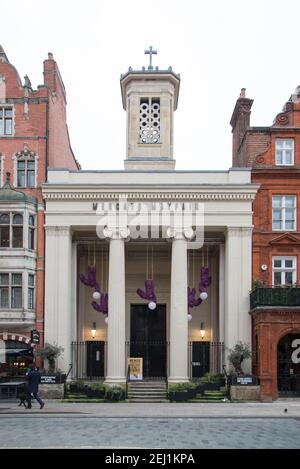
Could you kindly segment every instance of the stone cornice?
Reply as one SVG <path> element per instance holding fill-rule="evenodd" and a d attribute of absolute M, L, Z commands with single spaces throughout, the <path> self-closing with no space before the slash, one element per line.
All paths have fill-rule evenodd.
<path fill-rule="evenodd" d="M 43 198 L 46 200 L 91 200 L 95 201 L 106 200 L 117 200 L 120 196 L 125 197 L 129 200 L 183 200 L 206 201 L 223 201 L 227 200 L 234 201 L 253 201 L 256 194 L 256 187 L 252 187 L 251 189 L 245 190 L 245 188 L 225 191 L 219 188 L 207 190 L 191 191 L 159 191 L 158 192 L 154 191 L 136 191 L 129 190 L 128 192 L 123 189 L 112 191 L 84 191 L 79 189 L 66 191 L 44 188 L 43 191 Z"/>

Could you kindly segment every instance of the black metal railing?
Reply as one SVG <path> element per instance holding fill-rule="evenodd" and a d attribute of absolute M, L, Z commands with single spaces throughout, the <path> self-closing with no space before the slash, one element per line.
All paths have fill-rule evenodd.
<path fill-rule="evenodd" d="M 143 357 L 143 378 L 156 379 L 165 379 L 168 374 L 168 370 L 169 366 L 168 361 L 168 351 L 169 343 L 166 341 L 160 341 L 150 340 L 146 341 L 140 340 L 142 341 L 126 341 L 125 346 L 126 353 L 126 358 L 133 357 Z"/>
<path fill-rule="evenodd" d="M 107 355 L 106 350 L 108 344 L 104 341 L 79 341 L 71 343 L 71 354 L 72 360 L 71 379 L 79 379 L 102 380 L 106 375 L 106 359 Z"/>
<path fill-rule="evenodd" d="M 298 284 L 297 286 L 267 287 L 258 287 L 251 291 L 250 296 L 250 305 L 251 309 L 258 307 L 271 306 L 300 306 L 300 287 Z"/>

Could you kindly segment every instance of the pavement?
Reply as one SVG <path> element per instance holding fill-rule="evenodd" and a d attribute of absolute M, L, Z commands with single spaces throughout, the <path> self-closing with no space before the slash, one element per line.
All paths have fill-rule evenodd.
<path fill-rule="evenodd" d="M 40 410 L 36 401 L 30 410 L 18 406 L 18 402 L 1 400 L 0 405 L 0 449 L 45 448 L 107 449 L 106 454 L 117 453 L 118 449 L 151 449 L 147 457 L 162 449 L 208 449 L 231 448 L 249 449 L 258 448 L 276 449 L 281 448 L 285 449 L 300 448 L 300 400 L 279 400 L 273 403 L 189 403 L 151 403 L 145 404 L 121 402 L 117 403 L 66 403 L 47 400 L 44 409 Z"/>
<path fill-rule="evenodd" d="M 49 416 L 62 415 L 67 416 L 78 415 L 82 417 L 87 416 L 117 418 L 125 417 L 130 418 L 158 417 L 181 418 L 189 417 L 190 418 L 246 418 L 300 418 L 300 399 L 280 399 L 271 403 L 250 402 L 244 403 L 233 403 L 229 401 L 222 403 L 133 403 L 126 402 L 108 403 L 66 403 L 56 400 L 46 400 L 44 409 L 40 410 L 38 403 L 33 401 L 31 410 L 23 407 L 18 407 L 18 402 L 1 399 L 0 402 L 0 417 L 4 416 Z"/>

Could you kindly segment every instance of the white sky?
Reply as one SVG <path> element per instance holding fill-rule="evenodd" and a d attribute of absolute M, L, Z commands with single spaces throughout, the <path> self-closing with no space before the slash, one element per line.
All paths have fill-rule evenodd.
<path fill-rule="evenodd" d="M 171 65 L 176 73 L 182 75 L 178 109 L 175 114 L 175 133 L 174 150 L 177 169 L 227 169 L 231 164 L 231 136 L 230 117 L 241 88 L 247 87 L 247 97 L 254 98 L 251 125 L 270 125 L 300 81 L 299 30 L 300 0 L 184 0 L 84 0 L 53 0 L 49 1 L 31 0 L 0 0 L 0 43 L 5 50 L 11 63 L 16 66 L 22 79 L 27 72 L 34 88 L 42 82 L 42 62 L 51 51 L 59 66 L 67 92 L 68 106 L 68 123 L 73 151 L 84 169 L 122 169 L 125 156 L 125 112 L 122 108 L 119 79 L 121 73 L 125 73 L 130 65 L 135 69 L 148 64 L 148 57 L 142 54 L 151 45 L 159 51 L 153 63 L 164 69 Z"/>

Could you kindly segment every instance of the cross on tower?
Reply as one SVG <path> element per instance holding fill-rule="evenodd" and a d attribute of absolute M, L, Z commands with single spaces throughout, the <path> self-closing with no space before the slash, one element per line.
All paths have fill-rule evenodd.
<path fill-rule="evenodd" d="M 152 56 L 153 54 L 155 55 L 157 54 L 157 50 L 153 50 L 152 45 L 151 47 L 150 45 L 149 50 L 145 50 L 144 52 L 145 54 L 150 56 L 149 59 L 150 57 L 150 62 L 148 68 L 148 70 L 153 70 L 152 60 Z"/>

